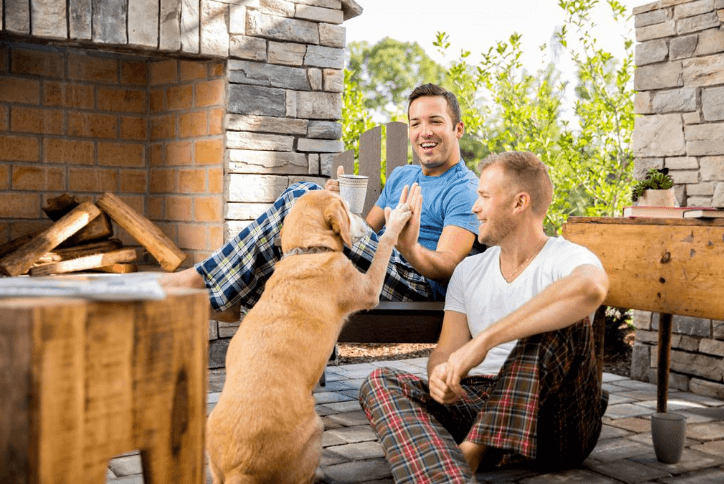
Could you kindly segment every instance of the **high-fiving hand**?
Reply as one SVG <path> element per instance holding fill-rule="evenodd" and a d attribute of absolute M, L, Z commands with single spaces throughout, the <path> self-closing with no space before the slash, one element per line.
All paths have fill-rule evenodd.
<path fill-rule="evenodd" d="M 411 212 L 411 216 L 408 223 L 403 229 L 398 238 L 397 246 L 402 252 L 406 248 L 410 248 L 417 244 L 420 230 L 420 220 L 423 200 L 420 186 L 416 183 L 413 183 L 412 187 L 405 186 L 402 191 L 399 201 L 398 207 L 406 203 L 410 208 Z M 385 209 L 385 220 L 388 221 L 391 210 L 389 207 Z"/>

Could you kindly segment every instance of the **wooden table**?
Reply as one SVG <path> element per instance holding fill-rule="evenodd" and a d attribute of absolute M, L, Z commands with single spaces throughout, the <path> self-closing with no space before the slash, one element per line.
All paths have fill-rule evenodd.
<path fill-rule="evenodd" d="M 78 299 L 25 298 L 0 300 L 0 483 L 9 484 L 83 483 L 98 484 L 105 482 L 108 459 L 131 450 L 140 450 L 145 484 L 176 483 L 202 484 L 204 480 L 204 431 L 206 408 L 208 301 L 206 291 L 170 291 L 164 300 L 124 302 L 96 302 Z"/>
<path fill-rule="evenodd" d="M 610 279 L 610 290 L 603 304 L 608 306 L 649 311 L 659 313 L 658 353 L 657 412 L 666 412 L 671 348 L 672 314 L 719 320 L 724 319 L 724 219 L 604 218 L 570 217 L 561 230 L 566 239 L 587 247 L 599 257 Z"/>

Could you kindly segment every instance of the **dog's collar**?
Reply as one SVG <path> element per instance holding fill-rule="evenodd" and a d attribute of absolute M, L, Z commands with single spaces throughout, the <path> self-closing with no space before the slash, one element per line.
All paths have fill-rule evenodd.
<path fill-rule="evenodd" d="M 327 252 L 332 252 L 335 250 L 329 247 L 323 246 L 314 246 L 310 247 L 297 247 L 292 249 L 284 254 L 282 258 L 287 258 L 285 257 L 296 255 L 313 254 Z"/>

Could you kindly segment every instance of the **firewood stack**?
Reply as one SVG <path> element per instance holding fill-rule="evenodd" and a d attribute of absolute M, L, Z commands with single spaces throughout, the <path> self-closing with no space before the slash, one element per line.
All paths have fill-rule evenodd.
<path fill-rule="evenodd" d="M 0 274 L 7 276 L 16 276 L 28 273 L 32 276 L 43 276 L 88 270 L 97 270 L 105 272 L 135 272 L 138 267 L 134 264 L 142 255 L 137 248 L 124 248 L 120 240 L 113 238 L 113 221 L 125 230 L 156 259 L 164 270 L 171 272 L 178 268 L 186 256 L 160 229 L 113 194 L 105 193 L 96 203 L 80 202 L 74 197 L 65 194 L 49 200 L 43 210 L 54 223 L 51 227 L 38 233 L 26 235 L 0 246 Z"/>

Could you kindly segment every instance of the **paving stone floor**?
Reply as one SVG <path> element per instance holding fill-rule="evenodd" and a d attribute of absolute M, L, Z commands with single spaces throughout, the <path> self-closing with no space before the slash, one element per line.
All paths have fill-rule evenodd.
<path fill-rule="evenodd" d="M 480 483 L 550 484 L 565 483 L 605 484 L 613 483 L 672 484 L 724 484 L 724 401 L 684 392 L 670 391 L 669 410 L 688 416 L 686 446 L 680 463 L 670 465 L 657 462 L 652 445 L 649 416 L 656 410 L 656 386 L 605 372 L 603 385 L 610 393 L 609 405 L 604 418 L 604 427 L 596 448 L 580 468 L 561 472 L 543 474 L 525 470 L 502 470 L 478 473 L 477 478 Z M 331 484 L 353 483 L 380 484 L 393 482 L 382 449 L 357 402 L 357 391 L 365 376 L 378 366 L 388 366 L 425 376 L 426 358 L 413 359 L 333 366 L 329 366 L 326 373 L 327 385 L 315 390 L 316 408 L 326 424 L 323 438 L 324 452 L 321 462 L 326 481 Z M 111 459 L 108 469 L 107 484 L 143 484 L 140 459 L 136 452 Z M 218 400 L 225 376 L 223 371 L 210 370 L 208 405 L 209 412 Z"/>

